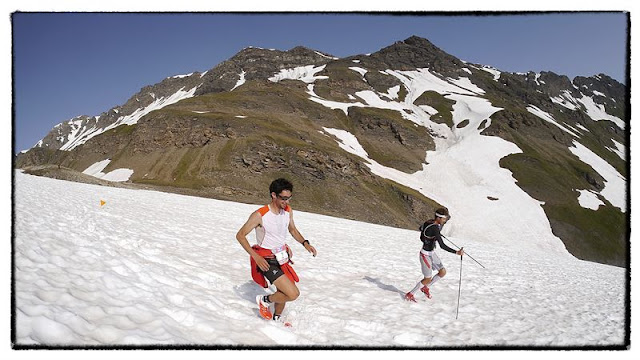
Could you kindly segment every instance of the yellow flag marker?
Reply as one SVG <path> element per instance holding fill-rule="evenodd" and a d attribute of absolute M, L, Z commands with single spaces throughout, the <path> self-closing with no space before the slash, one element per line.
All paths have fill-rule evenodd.
<path fill-rule="evenodd" d="M 102 206 L 106 204 L 106 202 L 102 200 L 100 200 L 100 206 Z"/>

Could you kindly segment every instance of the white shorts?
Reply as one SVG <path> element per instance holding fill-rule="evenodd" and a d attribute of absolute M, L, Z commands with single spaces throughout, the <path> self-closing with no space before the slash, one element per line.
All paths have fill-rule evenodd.
<path fill-rule="evenodd" d="M 421 270 L 425 278 L 431 278 L 434 271 L 438 271 L 444 267 L 438 255 L 433 251 L 420 251 L 419 255 L 420 257 Z"/>

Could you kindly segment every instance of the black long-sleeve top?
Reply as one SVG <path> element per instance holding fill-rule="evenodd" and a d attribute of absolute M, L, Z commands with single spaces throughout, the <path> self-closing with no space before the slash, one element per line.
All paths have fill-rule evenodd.
<path fill-rule="evenodd" d="M 448 252 L 456 254 L 456 251 L 445 244 L 440 233 L 440 226 L 432 221 L 434 220 L 429 220 L 423 224 L 420 228 L 421 232 L 421 240 L 423 243 L 423 250 L 428 251 L 433 251 L 436 246 L 436 241 L 442 249 Z"/>

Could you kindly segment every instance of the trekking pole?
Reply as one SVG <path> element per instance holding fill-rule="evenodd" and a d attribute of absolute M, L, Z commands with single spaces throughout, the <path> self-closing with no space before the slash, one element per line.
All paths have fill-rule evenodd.
<path fill-rule="evenodd" d="M 486 269 L 485 266 L 484 266 L 476 260 L 470 255 L 465 251 L 464 254 L 468 256 L 475 262 L 482 267 Z M 452 244 L 460 250 L 460 247 L 458 246 L 446 237 L 445 236 L 441 234 L 441 236 Z"/>
<path fill-rule="evenodd" d="M 456 311 L 456 321 L 458 318 L 459 307 L 460 301 L 461 288 L 462 270 L 462 264 L 463 256 L 461 256 L 460 274 L 459 285 L 459 289 L 457 306 Z"/>

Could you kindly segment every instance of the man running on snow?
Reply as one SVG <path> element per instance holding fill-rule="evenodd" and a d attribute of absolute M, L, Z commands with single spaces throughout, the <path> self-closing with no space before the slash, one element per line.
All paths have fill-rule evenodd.
<path fill-rule="evenodd" d="M 270 186 L 271 202 L 251 214 L 248 220 L 237 233 L 236 238 L 240 244 L 251 257 L 253 279 L 262 286 L 267 287 L 265 279 L 276 287 L 276 293 L 269 295 L 259 295 L 256 299 L 261 316 L 268 320 L 271 319 L 282 322 L 280 317 L 284 309 L 286 302 L 293 301 L 300 295 L 299 290 L 295 284 L 299 280 L 290 264 L 291 251 L 285 242 L 287 231 L 315 257 L 317 253 L 315 248 L 300 234 L 293 221 L 293 212 L 289 205 L 292 194 L 293 186 L 288 180 L 280 178 L 273 181 Z M 246 237 L 254 228 L 256 231 L 257 245 L 251 246 Z M 272 315 L 269 305 L 274 303 L 274 311 Z"/>
<path fill-rule="evenodd" d="M 446 271 L 439 257 L 435 252 L 436 242 L 439 243 L 440 247 L 446 251 L 462 256 L 464 252 L 462 248 L 458 251 L 447 246 L 443 241 L 440 232 L 442 227 L 450 217 L 447 208 L 440 208 L 435 211 L 435 215 L 434 219 L 429 220 L 420 227 L 423 246 L 420 252 L 420 262 L 422 271 L 424 278 L 416 284 L 414 288 L 405 295 L 405 300 L 415 302 L 415 295 L 419 290 L 423 292 L 427 298 L 431 298 L 429 287 L 446 275 Z M 438 271 L 436 275 L 432 277 L 433 270 Z"/>

